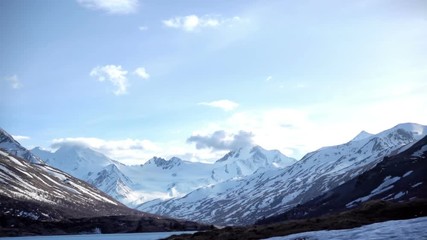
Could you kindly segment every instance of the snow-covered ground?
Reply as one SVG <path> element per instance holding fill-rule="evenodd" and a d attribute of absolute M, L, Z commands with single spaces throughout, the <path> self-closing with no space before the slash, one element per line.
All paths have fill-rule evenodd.
<path fill-rule="evenodd" d="M 361 240 L 367 240 L 365 239 L 373 240 L 400 239 L 398 240 L 407 239 L 427 239 L 427 217 L 421 217 L 419 218 L 404 220 L 390 221 L 372 224 L 357 228 L 341 230 L 322 231 L 318 231 L 301 233 L 280 237 L 269 238 L 269 240 L 340 240 L 344 239 Z"/>
<path fill-rule="evenodd" d="M 46 236 L 24 237 L 12 237 L 0 238 L 2 240 L 155 240 L 165 238 L 175 234 L 193 233 L 195 232 L 155 232 L 153 233 L 142 233 L 120 234 L 102 234 L 80 235 L 74 235 L 52 236 Z"/>

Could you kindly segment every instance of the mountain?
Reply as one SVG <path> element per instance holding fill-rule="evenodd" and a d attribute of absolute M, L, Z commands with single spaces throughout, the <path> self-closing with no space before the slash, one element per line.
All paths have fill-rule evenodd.
<path fill-rule="evenodd" d="M 220 159 L 215 162 L 211 177 L 219 182 L 238 177 L 248 176 L 258 171 L 264 171 L 289 166 L 295 163 L 295 159 L 287 157 L 277 150 L 268 151 L 259 146 L 252 147 L 242 148 L 230 152 Z"/>
<path fill-rule="evenodd" d="M 134 232 L 152 231 L 195 230 L 205 227 L 195 223 L 165 218 L 141 212 L 127 207 L 101 191 L 78 179 L 60 170 L 44 164 L 31 163 L 27 160 L 11 154 L 1 149 L 0 152 L 0 236 L 37 235 L 95 233 Z"/>
<path fill-rule="evenodd" d="M 18 156 L 32 163 L 43 163 L 43 161 L 38 157 L 23 147 L 9 134 L 4 130 L 0 127 L 0 149 L 4 149 L 5 151 L 10 153 L 16 156 Z"/>
<path fill-rule="evenodd" d="M 3 215 L 18 216 L 22 216 L 37 220 L 61 220 L 65 218 L 78 217 L 87 217 L 130 214 L 135 211 L 129 209 L 109 196 L 84 182 L 71 176 L 59 170 L 44 164 L 33 164 L 23 160 L 0 149 L 0 180 L 2 184 L 0 191 L 1 204 Z M 43 206 L 36 208 L 32 206 Z"/>
<path fill-rule="evenodd" d="M 238 149 L 230 152 L 213 164 L 201 163 L 187 161 L 174 157 L 168 160 L 155 157 L 143 164 L 128 166 L 108 158 L 104 155 L 82 145 L 64 145 L 54 152 L 45 151 L 38 148 L 33 149 L 32 153 L 39 156 L 47 163 L 87 182 L 108 194 L 123 203 L 131 207 L 135 207 L 143 203 L 154 200 L 159 201 L 176 197 L 181 197 L 198 188 L 208 186 L 231 179 L 240 178 L 257 172 L 280 168 L 293 164 L 296 160 L 285 156 L 276 150 L 266 150 L 258 146 Z"/>
<path fill-rule="evenodd" d="M 49 165 L 62 170 L 78 178 L 87 181 L 93 174 L 97 173 L 109 165 L 117 163 L 115 161 L 98 152 L 97 152 L 86 146 L 82 145 L 63 145 L 57 150 L 53 153 L 39 148 L 35 148 L 30 151 L 35 155 L 38 156 L 46 162 Z"/>
<path fill-rule="evenodd" d="M 364 138 L 359 138 L 337 146 L 325 147 L 307 154 L 299 161 L 294 164 L 283 169 L 275 169 L 250 175 L 243 178 L 229 180 L 210 186 L 198 189 L 182 197 L 159 202 L 142 204 L 139 208 L 144 211 L 162 215 L 205 222 L 220 225 L 243 225 L 252 224 L 259 218 L 272 216 L 290 209 L 298 204 L 302 204 L 332 189 L 365 172 L 373 167 L 386 156 L 395 154 L 408 148 L 413 143 L 419 140 L 427 134 L 427 126 L 411 123 L 398 125 L 386 131 Z"/>
<path fill-rule="evenodd" d="M 406 150 L 398 154 L 386 157 L 373 168 L 316 198 L 294 208 L 282 214 L 265 219 L 259 222 L 261 224 L 271 223 L 293 219 L 316 217 L 327 214 L 337 213 L 351 209 L 371 200 L 383 200 L 401 202 L 405 202 L 417 199 L 427 199 L 427 137 L 425 137 L 411 146 Z"/>
<path fill-rule="evenodd" d="M 106 193 L 107 193 L 115 199 L 122 202 L 126 202 L 126 199 L 133 199 L 137 198 L 133 192 L 131 188 L 134 184 L 127 176 L 123 174 L 115 164 L 110 164 L 103 169 L 91 178 L 87 180 L 89 184 L 96 187 Z"/>

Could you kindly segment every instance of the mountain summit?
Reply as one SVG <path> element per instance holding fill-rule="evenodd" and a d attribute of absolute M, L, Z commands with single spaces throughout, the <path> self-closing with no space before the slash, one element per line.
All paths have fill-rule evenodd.
<path fill-rule="evenodd" d="M 9 134 L 4 130 L 0 127 L 0 149 L 4 149 L 7 152 L 11 154 L 22 158 L 26 160 L 31 163 L 43 163 L 43 161 L 38 157 L 25 148 L 18 142 Z"/>
<path fill-rule="evenodd" d="M 54 152 L 46 151 L 39 148 L 35 148 L 31 150 L 32 153 L 38 156 L 42 159 L 48 164 L 59 169 L 68 173 L 78 178 L 86 181 L 91 178 L 92 174 L 96 174 L 97 173 L 107 166 L 116 162 L 101 153 L 95 151 L 88 147 L 80 145 L 63 145 L 58 149 Z"/>
<path fill-rule="evenodd" d="M 362 131 L 351 140 L 352 141 L 357 141 L 365 139 L 370 137 L 374 135 L 374 134 L 369 133 L 363 130 L 364 131 Z"/>

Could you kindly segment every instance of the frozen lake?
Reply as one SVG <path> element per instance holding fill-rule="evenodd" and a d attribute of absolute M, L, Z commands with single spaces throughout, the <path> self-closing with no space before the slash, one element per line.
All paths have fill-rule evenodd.
<path fill-rule="evenodd" d="M 50 236 L 41 236 L 19 237 L 10 237 L 0 238 L 2 240 L 115 240 L 115 239 L 119 240 L 123 239 L 124 240 L 155 240 L 168 237 L 175 234 L 192 233 L 195 232 L 156 232 L 152 233 L 141 233 L 119 234 L 101 234 L 79 235 L 72 235 Z"/>

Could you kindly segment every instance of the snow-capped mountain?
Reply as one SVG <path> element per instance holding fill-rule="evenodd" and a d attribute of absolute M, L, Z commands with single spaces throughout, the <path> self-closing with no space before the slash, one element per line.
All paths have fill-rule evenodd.
<path fill-rule="evenodd" d="M 399 202 L 408 201 L 416 199 L 427 199 L 427 136 L 411 145 L 407 150 L 389 157 L 386 157 L 373 168 L 339 186 L 321 195 L 282 214 L 265 219 L 259 222 L 261 224 L 280 222 L 285 220 L 307 218 L 318 217 L 327 213 L 332 214 L 348 210 L 359 206 L 367 201 L 376 200 L 383 200 Z"/>
<path fill-rule="evenodd" d="M 134 212 L 104 193 L 82 181 L 75 178 L 68 174 L 47 165 L 41 164 L 34 164 L 20 158 L 4 151 L 0 149 L 0 180 L 1 184 L 0 193 L 2 216 L 25 217 L 35 220 L 58 220 L 70 217 L 86 217 L 116 215 L 130 214 Z"/>
<path fill-rule="evenodd" d="M 310 153 L 294 164 L 283 169 L 277 169 L 253 174 L 240 179 L 233 179 L 219 183 L 215 185 L 195 190 L 183 197 L 159 202 L 142 204 L 139 209 L 153 213 L 221 225 L 230 224 L 250 224 L 255 222 L 258 218 L 271 216 L 285 211 L 298 204 L 304 203 L 370 169 L 386 156 L 398 153 L 423 137 L 427 134 L 427 127 L 419 124 L 407 123 L 399 125 L 375 135 L 370 136 L 366 134 L 341 145 L 326 147 Z"/>
<path fill-rule="evenodd" d="M 134 184 L 128 177 L 123 174 L 115 164 L 110 164 L 103 169 L 95 175 L 95 174 L 91 175 L 87 181 L 90 184 L 107 193 L 111 196 L 117 200 L 125 203 L 127 199 L 131 199 L 136 198 L 133 192 L 132 188 Z"/>
<path fill-rule="evenodd" d="M 64 145 L 54 152 L 47 151 L 40 148 L 35 148 L 30 151 L 35 155 L 38 156 L 51 166 L 52 166 L 70 174 L 78 178 L 86 181 L 90 179 L 92 175 L 97 173 L 109 165 L 117 163 L 111 159 L 100 153 L 93 150 L 88 147 L 81 145 Z"/>
<path fill-rule="evenodd" d="M 60 170 L 44 164 L 31 163 L 26 160 L 0 149 L 0 236 L 81 234 L 88 233 L 150 232 L 156 231 L 161 232 L 175 230 L 198 230 L 206 227 L 193 222 L 165 218 L 131 209 L 94 187 Z"/>
<path fill-rule="evenodd" d="M 0 129 L 0 149 L 4 149 L 5 151 L 10 153 L 16 156 L 18 156 L 32 163 L 43 163 L 43 162 L 40 158 L 33 154 L 28 150 L 23 147 L 9 134 L 1 128 Z"/>
<path fill-rule="evenodd" d="M 36 148 L 31 151 L 39 156 L 49 164 L 89 183 L 125 204 L 132 207 L 154 199 L 163 200 L 182 196 L 198 188 L 208 186 L 231 179 L 244 177 L 252 174 L 257 171 L 261 172 L 267 170 L 281 168 L 293 164 L 296 160 L 285 156 L 276 150 L 266 150 L 258 146 L 238 149 L 229 153 L 213 164 L 191 162 L 174 157 L 168 160 L 155 157 L 143 164 L 130 166 L 119 163 L 109 158 L 104 155 L 86 147 L 77 145 L 63 146 L 54 152 L 50 152 Z"/>
<path fill-rule="evenodd" d="M 240 148 L 235 151 L 231 151 L 222 158 L 215 162 L 214 168 L 212 171 L 212 178 L 220 182 L 233 178 L 247 176 L 252 174 L 257 171 L 264 171 L 289 166 L 295 163 L 295 159 L 287 157 L 277 150 L 268 151 L 259 146 L 255 146 L 250 148 Z"/>

